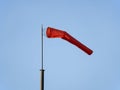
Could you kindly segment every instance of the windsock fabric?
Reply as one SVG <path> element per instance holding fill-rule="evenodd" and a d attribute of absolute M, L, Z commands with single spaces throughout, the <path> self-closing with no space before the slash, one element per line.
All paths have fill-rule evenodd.
<path fill-rule="evenodd" d="M 46 31 L 46 34 L 48 38 L 61 38 L 67 41 L 76 46 L 85 52 L 89 55 L 90 55 L 94 52 L 93 51 L 83 44 L 77 40 L 69 34 L 67 32 L 60 30 L 54 28 L 48 27 Z"/>

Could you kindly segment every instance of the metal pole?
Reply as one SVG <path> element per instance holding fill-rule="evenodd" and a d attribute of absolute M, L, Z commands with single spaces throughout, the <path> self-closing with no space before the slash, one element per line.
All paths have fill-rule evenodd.
<path fill-rule="evenodd" d="M 40 90 L 44 90 L 44 71 L 45 70 L 41 69 L 41 79 L 40 83 L 41 81 L 41 86 Z"/>
<path fill-rule="evenodd" d="M 40 80 L 41 78 L 40 83 L 41 83 L 40 86 L 40 90 L 44 90 L 44 75 L 43 62 L 43 25 L 41 25 L 41 68 L 40 72 L 41 70 L 41 75 Z"/>
<path fill-rule="evenodd" d="M 41 25 L 41 69 L 43 69 L 43 25 Z"/>

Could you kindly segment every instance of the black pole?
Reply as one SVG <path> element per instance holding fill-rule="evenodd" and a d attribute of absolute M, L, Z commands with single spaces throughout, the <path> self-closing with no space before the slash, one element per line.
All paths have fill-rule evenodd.
<path fill-rule="evenodd" d="M 44 90 L 44 75 L 43 62 L 43 24 L 41 27 L 41 68 L 40 72 L 41 70 L 41 75 L 40 80 L 41 78 L 40 83 L 41 83 L 40 86 L 40 90 Z"/>
<path fill-rule="evenodd" d="M 43 69 L 39 70 L 41 71 L 41 82 L 40 80 L 41 85 L 41 89 L 39 90 L 44 90 L 44 70 Z"/>

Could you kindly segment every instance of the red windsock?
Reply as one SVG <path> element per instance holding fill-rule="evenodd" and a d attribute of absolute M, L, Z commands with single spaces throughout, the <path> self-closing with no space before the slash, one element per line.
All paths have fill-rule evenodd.
<path fill-rule="evenodd" d="M 93 51 L 83 44 L 70 35 L 66 32 L 61 30 L 56 29 L 54 28 L 48 27 L 46 33 L 47 37 L 50 38 L 61 38 L 71 43 L 81 49 L 89 55 L 90 55 L 94 52 Z"/>

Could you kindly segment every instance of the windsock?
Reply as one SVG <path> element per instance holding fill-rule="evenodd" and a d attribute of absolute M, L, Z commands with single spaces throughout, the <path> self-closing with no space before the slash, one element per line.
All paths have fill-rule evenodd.
<path fill-rule="evenodd" d="M 46 31 L 46 34 L 48 38 L 61 38 L 67 41 L 76 46 L 82 50 L 89 55 L 90 55 L 94 52 L 93 51 L 83 44 L 76 39 L 66 32 L 62 30 L 57 29 L 49 27 L 48 27 Z"/>

